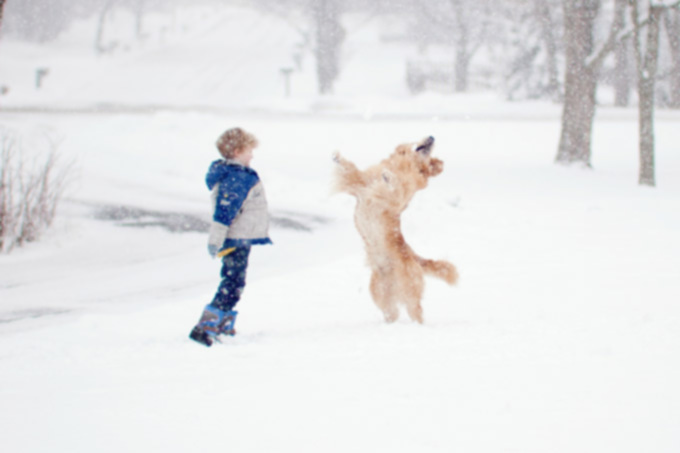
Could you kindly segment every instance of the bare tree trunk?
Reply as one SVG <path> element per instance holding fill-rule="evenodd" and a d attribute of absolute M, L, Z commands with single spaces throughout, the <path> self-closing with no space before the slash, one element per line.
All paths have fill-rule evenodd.
<path fill-rule="evenodd" d="M 96 35 L 95 48 L 98 53 L 103 53 L 107 50 L 103 43 L 103 38 L 106 19 L 110 11 L 116 2 L 116 0 L 107 0 L 102 9 L 99 16 L 97 31 Z"/>
<path fill-rule="evenodd" d="M 550 13 L 550 9 L 546 0 L 535 0 L 534 4 L 536 12 L 541 28 L 541 33 L 546 47 L 547 59 L 548 81 L 547 92 L 555 101 L 559 96 L 559 83 L 557 57 L 557 43 L 555 39 L 553 19 Z"/>
<path fill-rule="evenodd" d="M 317 74 L 319 94 L 327 94 L 332 92 L 333 85 L 340 72 L 340 54 L 341 44 L 345 36 L 345 32 L 340 23 L 340 7 L 337 0 L 316 0 L 314 6 L 314 15 L 316 26 L 316 47 L 315 51 L 317 64 Z"/>
<path fill-rule="evenodd" d="M 462 40 L 457 43 L 456 50 L 455 66 L 454 85 L 454 92 L 467 92 L 468 88 L 468 84 L 469 64 L 470 60 L 465 47 L 467 45 Z"/>
<path fill-rule="evenodd" d="M 145 0 L 137 0 L 135 11 L 135 31 L 137 40 L 140 41 L 143 39 L 143 20 L 145 9 Z"/>
<path fill-rule="evenodd" d="M 568 69 L 565 84 L 565 96 L 562 117 L 562 128 L 558 152 L 556 161 L 565 164 L 577 162 L 589 167 L 591 166 L 591 142 L 592 130 L 595 112 L 596 77 L 587 66 L 583 66 L 580 71 Z"/>
<path fill-rule="evenodd" d="M 464 7 L 459 0 L 451 0 L 451 4 L 453 8 L 454 12 L 457 30 L 456 36 L 455 51 L 454 92 L 466 92 L 468 88 L 468 81 L 469 65 L 471 57 L 468 50 L 469 44 L 469 30 L 463 9 Z"/>
<path fill-rule="evenodd" d="M 593 51 L 593 25 L 599 10 L 599 0 L 564 0 L 566 60 L 565 95 L 562 118 L 562 131 L 556 161 L 565 164 L 577 162 L 591 167 L 591 138 L 595 109 L 597 81 L 596 72 L 600 68 L 588 63 L 588 59 Z"/>
<path fill-rule="evenodd" d="M 627 107 L 630 102 L 631 83 L 629 57 L 630 44 L 629 40 L 623 40 L 617 45 L 616 52 L 616 62 L 614 83 L 615 93 L 615 106 L 620 107 Z"/>
<path fill-rule="evenodd" d="M 629 106 L 631 83 L 631 79 L 629 59 L 630 44 L 629 39 L 623 39 L 616 44 L 615 56 L 616 62 L 614 79 L 615 97 L 615 105 L 621 107 Z M 618 28 L 624 28 L 626 21 L 626 9 L 628 5 L 628 0 L 616 0 L 615 7 L 615 21 L 618 22 Z"/>
<path fill-rule="evenodd" d="M 639 12 L 639 0 L 635 0 L 631 2 L 633 9 L 633 17 L 635 25 L 634 38 L 634 47 L 638 71 L 639 117 L 639 150 L 640 156 L 639 185 L 655 186 L 654 113 L 654 105 L 655 85 L 658 61 L 660 22 L 664 11 L 663 7 L 655 6 L 649 1 L 649 17 L 647 27 L 647 34 L 644 52 L 641 46 L 640 28 L 638 24 Z"/>
<path fill-rule="evenodd" d="M 5 0 L 0 0 L 0 30 L 2 26 L 3 11 L 4 9 Z"/>
<path fill-rule="evenodd" d="M 666 30 L 671 52 L 672 69 L 670 75 L 670 82 L 671 92 L 670 107 L 674 109 L 680 109 L 680 11 L 669 9 L 664 16 L 665 20 L 665 28 Z"/>

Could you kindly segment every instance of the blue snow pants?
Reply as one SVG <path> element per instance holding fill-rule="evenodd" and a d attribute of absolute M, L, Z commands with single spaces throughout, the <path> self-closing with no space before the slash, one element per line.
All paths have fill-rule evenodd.
<path fill-rule="evenodd" d="M 246 283 L 246 273 L 250 251 L 250 245 L 238 247 L 232 252 L 222 258 L 221 281 L 213 300 L 210 305 L 226 312 L 232 310 L 239 301 Z"/>

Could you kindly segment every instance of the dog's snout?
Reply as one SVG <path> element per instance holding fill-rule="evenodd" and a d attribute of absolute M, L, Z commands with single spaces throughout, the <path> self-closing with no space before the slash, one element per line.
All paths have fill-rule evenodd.
<path fill-rule="evenodd" d="M 433 144 L 434 144 L 434 136 L 430 136 L 425 139 L 416 147 L 416 151 L 425 155 L 429 155 L 431 153 Z"/>

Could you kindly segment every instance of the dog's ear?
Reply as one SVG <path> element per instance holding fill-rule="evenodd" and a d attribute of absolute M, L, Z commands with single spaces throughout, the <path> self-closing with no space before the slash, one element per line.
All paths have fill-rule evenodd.
<path fill-rule="evenodd" d="M 429 177 L 433 177 L 439 175 L 443 170 L 443 163 L 440 159 L 432 158 L 425 164 L 423 171 L 424 174 Z"/>

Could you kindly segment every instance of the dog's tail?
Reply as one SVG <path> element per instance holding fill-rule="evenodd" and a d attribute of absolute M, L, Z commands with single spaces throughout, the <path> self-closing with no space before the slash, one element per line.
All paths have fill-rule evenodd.
<path fill-rule="evenodd" d="M 439 278 L 451 285 L 453 285 L 457 283 L 459 276 L 457 269 L 452 263 L 442 260 L 431 260 L 418 257 L 418 261 L 426 274 Z"/>

